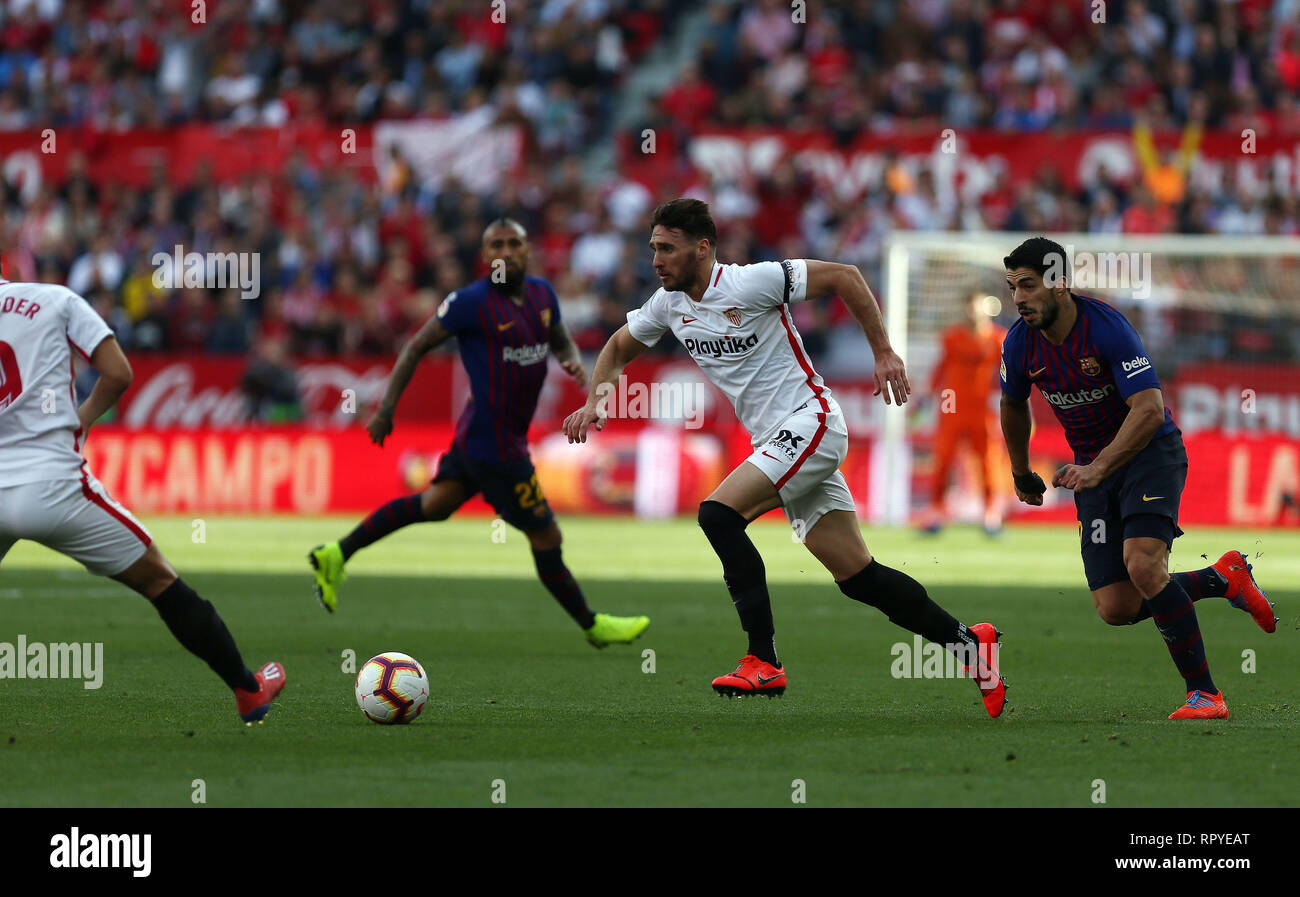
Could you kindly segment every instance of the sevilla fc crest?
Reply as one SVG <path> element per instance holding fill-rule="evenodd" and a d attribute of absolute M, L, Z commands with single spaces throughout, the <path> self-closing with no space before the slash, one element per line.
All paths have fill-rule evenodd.
<path fill-rule="evenodd" d="M 724 314 L 728 321 L 734 326 L 740 326 L 742 322 L 742 316 L 739 308 L 733 307 L 724 311 Z"/>
<path fill-rule="evenodd" d="M 1087 376 L 1093 377 L 1098 376 L 1101 372 L 1101 368 L 1099 363 L 1096 358 L 1089 356 L 1080 359 L 1082 373 Z"/>

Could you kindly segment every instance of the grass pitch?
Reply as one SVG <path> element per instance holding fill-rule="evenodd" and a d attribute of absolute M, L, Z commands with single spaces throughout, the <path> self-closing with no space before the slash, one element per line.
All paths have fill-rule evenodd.
<path fill-rule="evenodd" d="M 708 687 L 745 649 L 715 558 L 692 520 L 660 524 L 565 516 L 566 559 L 597 611 L 650 614 L 653 625 L 637 644 L 594 651 L 535 579 L 525 539 L 511 530 L 500 544 L 485 517 L 409 527 L 354 558 L 335 616 L 324 613 L 311 595 L 306 550 L 349 529 L 352 518 L 147 518 L 146 522 L 185 580 L 217 605 L 252 667 L 272 658 L 284 662 L 289 683 L 264 726 L 239 724 L 231 695 L 208 669 L 178 646 L 143 599 L 38 546 L 22 542 L 0 566 L 0 642 L 103 642 L 104 685 L 89 691 L 77 680 L 0 679 L 0 806 L 189 806 L 200 794 L 209 806 L 490 806 L 504 794 L 506 805 L 790 806 L 800 788 L 810 806 L 1089 806 L 1103 779 L 1107 806 L 1294 806 L 1299 802 L 1300 534 L 1194 530 L 1176 544 L 1174 569 L 1201 567 L 1232 546 L 1248 550 L 1282 620 L 1271 637 L 1220 598 L 1196 604 L 1214 674 L 1232 709 L 1229 721 L 1178 724 L 1164 718 L 1182 701 L 1181 683 L 1152 624 L 1111 628 L 1098 620 L 1083 581 L 1074 528 L 1013 527 L 999 541 L 959 528 L 930 539 L 904 531 L 865 531 L 873 553 L 919 578 L 943 606 L 968 623 L 990 620 L 1005 632 L 1002 665 L 1011 687 L 1002 719 L 988 720 L 970 680 L 892 678 L 893 646 L 912 639 L 877 612 L 844 598 L 784 525 L 762 523 L 750 529 L 768 565 L 780 650 L 791 680 L 784 699 L 721 700 Z M 384 649 L 412 653 L 429 671 L 433 693 L 422 717 L 410 727 L 376 727 L 356 710 L 345 651 L 359 663 Z"/>

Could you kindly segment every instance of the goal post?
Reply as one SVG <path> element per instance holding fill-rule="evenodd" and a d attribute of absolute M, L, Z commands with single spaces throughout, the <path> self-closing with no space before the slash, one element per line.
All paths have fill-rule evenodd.
<path fill-rule="evenodd" d="M 1018 318 L 1007 297 L 1002 259 L 1027 238 L 1044 235 L 1062 245 L 1070 257 L 1070 289 L 1106 301 L 1121 310 L 1137 328 L 1163 382 L 1204 365 L 1254 365 L 1254 371 L 1290 377 L 1300 364 L 1300 238 L 1283 236 L 1153 235 L 1077 233 L 961 232 L 894 231 L 884 241 L 882 282 L 885 317 L 892 345 L 906 364 L 914 395 L 924 408 L 927 384 L 940 355 L 942 330 L 962 319 L 961 300 L 973 290 L 987 291 L 989 312 L 1002 327 L 1010 327 Z M 927 498 L 917 486 L 925 477 L 917 453 L 934 423 L 934 414 L 917 416 L 914 404 L 885 406 L 877 450 L 872 457 L 869 517 L 874 524 L 906 525 Z M 990 442 L 995 452 L 1005 456 L 1000 433 Z M 1260 421 L 1242 421 L 1242 430 L 1268 424 Z M 1178 416 L 1179 409 L 1167 393 L 1166 401 Z"/>

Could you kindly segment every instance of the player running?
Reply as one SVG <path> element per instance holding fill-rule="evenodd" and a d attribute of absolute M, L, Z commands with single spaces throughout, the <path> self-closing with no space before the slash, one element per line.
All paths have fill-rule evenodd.
<path fill-rule="evenodd" d="M 196 594 L 174 571 L 142 524 L 110 495 L 88 469 L 81 450 L 89 427 L 118 400 L 132 382 L 132 368 L 108 326 L 82 297 L 61 285 L 11 282 L 0 278 L 0 449 L 6 462 L 0 467 L 0 560 L 18 539 L 30 539 L 79 561 L 91 572 L 117 580 L 149 599 L 180 644 L 206 662 L 235 693 L 238 713 L 246 723 L 261 722 L 286 682 L 283 667 L 274 661 L 266 664 L 255 674 L 246 667 L 233 638 L 213 605 Z M 72 386 L 72 348 L 76 349 L 100 375 L 86 401 L 77 408 Z"/>
<path fill-rule="evenodd" d="M 337 608 L 337 588 L 345 577 L 344 565 L 356 552 L 400 528 L 421 521 L 444 521 L 479 491 L 503 519 L 527 535 L 540 580 L 596 647 L 635 641 L 650 623 L 648 616 L 619 617 L 593 612 L 562 558 L 560 529 L 543 493 L 529 455 L 527 434 L 547 372 L 547 357 L 553 353 L 565 371 L 583 386 L 587 376 L 566 326 L 562 323 L 557 296 L 546 280 L 526 275 L 529 253 L 526 230 L 513 219 L 498 219 L 487 226 L 482 239 L 482 257 L 494 274 L 448 295 L 434 316 L 403 346 L 378 409 L 366 427 L 373 442 L 381 446 L 392 430 L 394 409 L 423 355 L 453 336 L 458 337 L 460 356 L 471 383 L 471 397 L 459 419 L 451 448 L 443 455 L 431 485 L 422 492 L 398 498 L 377 509 L 341 540 L 315 547 L 307 556 L 315 571 L 317 597 L 330 613 Z"/>
<path fill-rule="evenodd" d="M 989 622 L 966 627 L 936 604 L 916 580 L 873 559 L 863 541 L 852 497 L 838 468 L 846 456 L 848 436 L 842 412 L 807 357 L 788 305 L 809 298 L 838 293 L 862 326 L 874 351 L 876 393 L 906 403 L 910 389 L 902 361 L 892 351 L 876 301 L 856 267 L 814 260 L 789 260 L 748 265 L 720 264 L 716 259 L 716 228 L 705 202 L 682 198 L 665 203 L 653 212 L 650 246 L 662 286 L 609 340 L 597 360 L 588 402 L 565 420 L 564 429 L 571 442 L 585 442 L 589 427 L 603 429 L 606 419 L 601 399 L 618 380 L 625 365 L 671 330 L 714 384 L 726 395 L 752 438 L 753 455 L 729 474 L 699 509 L 699 523 L 721 561 L 725 581 L 750 644 L 735 670 L 712 681 L 715 691 L 726 696 L 782 695 L 788 680 L 775 648 L 773 618 L 762 558 L 745 531 L 752 519 L 780 506 L 812 554 L 826 567 L 846 596 L 884 611 L 892 622 L 937 643 L 979 667 L 976 678 L 987 712 L 995 718 L 1003 711 L 1005 687 L 995 664 L 998 633 Z"/>
<path fill-rule="evenodd" d="M 1226 597 L 1233 606 L 1249 613 L 1266 633 L 1274 632 L 1277 620 L 1242 551 L 1230 551 L 1206 569 L 1169 574 L 1168 561 L 1174 538 L 1183 534 L 1176 522 L 1188 464 L 1181 433 L 1164 403 L 1158 378 L 1135 329 L 1120 312 L 1103 302 L 1070 292 L 1068 260 L 1062 246 L 1041 236 L 1023 242 L 1004 261 L 1009 290 L 1021 317 L 1010 329 L 1003 343 L 1001 422 L 1019 500 L 1041 506 L 1046 486 L 1029 465 L 1030 389 L 1034 384 L 1052 407 L 1075 454 L 1074 463 L 1060 467 L 1051 483 L 1074 491 L 1084 569 L 1098 615 L 1110 625 L 1128 625 L 1152 617 L 1188 690 L 1185 703 L 1169 719 L 1228 718 L 1224 697 L 1212 681 L 1193 602 L 1208 597 Z"/>

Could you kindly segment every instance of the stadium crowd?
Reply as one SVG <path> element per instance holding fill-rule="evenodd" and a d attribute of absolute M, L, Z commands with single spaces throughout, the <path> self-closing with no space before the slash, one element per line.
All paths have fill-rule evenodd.
<path fill-rule="evenodd" d="M 492 23 L 483 3 L 460 0 L 225 0 L 208 4 L 209 21 L 196 26 L 165 0 L 7 0 L 0 23 L 0 131 L 82 126 L 110 132 L 200 122 L 239 127 L 447 116 L 486 107 L 525 130 L 527 164 L 491 194 L 477 195 L 452 179 L 433 192 L 411 176 L 368 183 L 346 171 L 319 170 L 299 156 L 281 171 L 221 184 L 203 166 L 191 183 L 175 184 L 162 172 L 142 189 L 88 178 L 84 158 L 72 158 L 66 179 L 28 192 L 6 178 L 6 213 L 0 227 L 6 273 L 66 283 L 92 301 L 130 351 L 201 351 L 267 358 L 393 353 L 448 291 L 482 273 L 477 256 L 481 229 L 498 214 L 519 218 L 531 232 L 534 273 L 553 280 L 581 347 L 594 350 L 655 287 L 644 244 L 646 212 L 662 198 L 628 177 L 593 180 L 583 168 L 588 148 L 607 139 L 620 88 L 630 73 L 696 4 L 682 0 L 557 0 L 507 5 L 509 24 Z M 1106 4 L 1111 23 L 1089 27 L 1089 5 L 1019 0 L 864 0 L 810 4 L 807 25 L 794 25 L 785 0 L 709 3 L 705 42 L 637 125 L 663 129 L 687 193 L 712 201 L 721 226 L 719 256 L 733 262 L 811 255 L 856 263 L 879 286 L 882 239 L 892 229 L 980 228 L 1050 232 L 1300 234 L 1298 201 L 1269 184 L 1198 184 L 1171 157 L 1155 175 L 1070 189 L 1050 166 L 1016 189 L 993 190 L 977 203 L 942 193 L 929 175 L 892 160 L 880 181 L 853 198 L 831 195 L 788 161 L 762 177 L 720 182 L 696 175 L 685 164 L 691 135 L 709 127 L 823 127 L 845 144 L 860 135 L 980 128 L 1017 134 L 1078 129 L 1125 129 L 1141 144 L 1151 131 L 1253 128 L 1264 134 L 1300 132 L 1300 0 L 1131 0 Z M 149 259 L 179 243 L 196 251 L 257 251 L 262 261 L 262 295 L 246 302 L 233 291 L 156 288 Z M 1300 332 L 1266 319 L 1198 316 L 1211 356 L 1247 346 L 1264 357 L 1300 358 Z M 815 356 L 845 316 L 836 303 L 801 306 L 799 326 Z"/>

